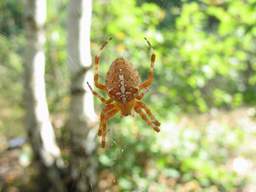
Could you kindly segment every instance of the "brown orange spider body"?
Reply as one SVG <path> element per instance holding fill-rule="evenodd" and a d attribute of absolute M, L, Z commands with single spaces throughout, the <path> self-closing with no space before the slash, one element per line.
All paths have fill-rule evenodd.
<path fill-rule="evenodd" d="M 119 107 L 123 116 L 126 116 L 130 114 L 135 102 L 134 103 L 135 98 L 138 94 L 138 87 L 140 83 L 140 77 L 137 71 L 133 68 L 131 64 L 123 58 L 117 58 L 117 59 L 113 61 L 112 65 L 111 65 L 106 77 L 106 84 L 107 90 L 109 97 L 115 101 Z"/>
<path fill-rule="evenodd" d="M 153 81 L 153 72 L 155 60 L 155 55 L 156 54 L 152 53 L 151 58 L 151 62 L 150 71 L 148 79 L 141 83 L 140 77 L 138 73 L 132 66 L 128 61 L 123 58 L 118 58 L 114 60 L 109 69 L 106 76 L 106 83 L 104 84 L 99 83 L 99 66 L 100 54 L 95 57 L 95 71 L 94 78 L 95 86 L 100 89 L 107 92 L 110 99 L 106 99 L 101 96 L 91 88 L 91 86 L 87 83 L 93 94 L 103 102 L 106 106 L 102 111 L 100 117 L 100 125 L 98 135 L 102 137 L 102 147 L 105 147 L 106 127 L 107 121 L 120 111 L 121 115 L 124 116 L 130 115 L 132 110 L 133 110 L 139 114 L 143 120 L 156 131 L 159 132 L 160 122 L 156 120 L 151 112 L 141 100 L 143 97 L 146 91 L 151 85 Z M 106 41 L 101 47 L 101 52 L 106 45 L 107 45 L 108 41 Z M 152 49 L 150 42 L 145 38 L 146 41 Z"/>

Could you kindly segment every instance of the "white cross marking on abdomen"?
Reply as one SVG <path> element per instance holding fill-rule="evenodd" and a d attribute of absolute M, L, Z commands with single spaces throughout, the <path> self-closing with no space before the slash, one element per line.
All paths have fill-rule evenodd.
<path fill-rule="evenodd" d="M 124 75 L 123 74 L 119 74 L 120 88 L 121 93 L 121 97 L 124 104 L 126 102 L 126 98 L 125 91 L 126 91 L 124 81 Z"/>

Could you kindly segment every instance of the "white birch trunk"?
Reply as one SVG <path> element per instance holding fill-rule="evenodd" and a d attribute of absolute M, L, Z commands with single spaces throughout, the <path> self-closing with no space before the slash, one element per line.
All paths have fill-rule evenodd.
<path fill-rule="evenodd" d="M 25 59 L 25 79 L 24 94 L 26 105 L 27 114 L 26 115 L 26 124 L 30 142 L 40 169 L 43 169 L 44 173 L 50 181 L 52 185 L 56 185 L 54 189 L 56 191 L 63 191 L 58 175 L 57 171 L 55 171 L 56 160 L 60 159 L 60 150 L 56 144 L 54 131 L 50 121 L 46 97 L 44 73 L 45 73 L 45 60 L 44 47 L 45 39 L 44 28 L 46 17 L 46 0 L 26 0 L 25 14 L 26 24 L 27 45 L 26 49 L 27 51 Z"/>
<path fill-rule="evenodd" d="M 97 176 L 96 169 L 96 161 L 91 157 L 95 151 L 96 143 L 96 131 L 93 127 L 97 119 L 94 109 L 93 100 L 93 96 L 87 87 L 86 82 L 92 83 L 93 79 L 93 75 L 90 69 L 92 63 L 90 47 L 90 32 L 92 8 L 92 0 L 70 0 L 69 5 L 68 28 L 68 43 L 69 65 L 72 78 L 71 87 L 70 117 L 69 124 L 69 130 L 71 137 L 70 145 L 72 153 L 71 158 L 71 174 L 73 182 L 72 186 L 75 187 L 75 191 L 95 191 L 96 177 Z"/>

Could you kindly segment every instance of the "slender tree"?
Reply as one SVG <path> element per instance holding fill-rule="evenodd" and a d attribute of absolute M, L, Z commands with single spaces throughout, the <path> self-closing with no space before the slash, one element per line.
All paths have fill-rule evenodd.
<path fill-rule="evenodd" d="M 93 103 L 93 97 L 85 82 L 92 82 L 93 78 L 92 70 L 90 70 L 91 66 L 90 39 L 91 16 L 92 12 L 92 0 L 70 0 L 69 4 L 68 29 L 68 43 L 69 65 L 71 76 L 71 91 L 70 114 L 69 127 L 71 152 L 71 163 L 72 189 L 78 191 L 90 191 L 95 190 L 96 180 L 97 175 L 96 170 L 97 165 L 95 160 L 93 158 L 93 154 L 95 151 L 96 144 L 95 142 L 96 130 L 92 128 L 96 121 L 96 116 Z"/>
<path fill-rule="evenodd" d="M 35 157 L 36 162 L 39 167 L 40 173 L 44 176 L 42 180 L 50 182 L 50 187 L 54 191 L 65 191 L 63 187 L 56 168 L 56 162 L 60 160 L 60 151 L 56 143 L 54 131 L 50 121 L 46 97 L 45 86 L 45 80 L 44 76 L 45 70 L 45 62 L 44 45 L 45 39 L 44 28 L 46 17 L 46 0 L 26 0 L 25 18 L 26 24 L 27 45 L 26 49 L 27 51 L 25 59 L 25 77 L 24 94 L 26 105 L 26 124 L 29 141 L 31 144 Z M 46 185 L 41 187 L 44 192 L 50 188 L 45 189 Z"/>

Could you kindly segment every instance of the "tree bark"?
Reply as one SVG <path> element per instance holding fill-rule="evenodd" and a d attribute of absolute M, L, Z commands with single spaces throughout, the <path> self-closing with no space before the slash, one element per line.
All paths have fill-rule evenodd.
<path fill-rule="evenodd" d="M 48 186 L 44 186 L 40 187 L 42 191 L 51 190 L 60 192 L 65 191 L 64 189 L 58 173 L 56 163 L 61 161 L 60 154 L 60 150 L 56 144 L 54 131 L 52 126 L 50 120 L 46 97 L 44 73 L 45 73 L 45 60 L 44 47 L 45 39 L 44 28 L 46 17 L 46 0 L 26 0 L 25 19 L 26 25 L 27 45 L 26 49 L 27 51 L 25 59 L 25 71 L 24 69 L 25 76 L 24 95 L 26 110 L 26 124 L 29 141 L 31 144 L 35 157 L 36 163 L 39 167 L 42 182 L 46 182 Z"/>
<path fill-rule="evenodd" d="M 91 16 L 92 12 L 92 0 L 70 0 L 69 4 L 68 29 L 68 43 L 69 65 L 71 76 L 71 90 L 70 113 L 70 117 L 68 127 L 70 135 L 71 159 L 70 168 L 72 180 L 72 190 L 77 191 L 96 191 L 97 172 L 96 171 L 97 167 L 96 160 L 92 158 L 96 148 L 96 130 L 93 128 L 97 118 L 94 110 L 93 99 L 93 95 L 87 87 L 86 82 L 92 83 L 93 79 L 92 71 L 90 70 L 91 66 L 90 39 Z"/>

